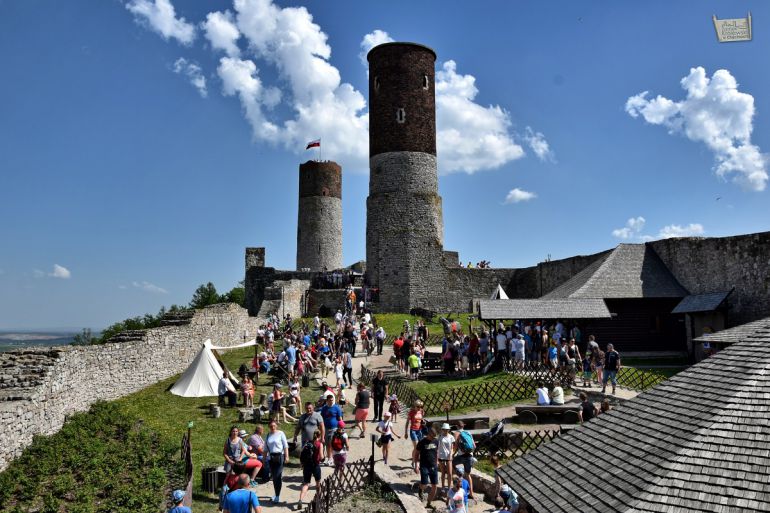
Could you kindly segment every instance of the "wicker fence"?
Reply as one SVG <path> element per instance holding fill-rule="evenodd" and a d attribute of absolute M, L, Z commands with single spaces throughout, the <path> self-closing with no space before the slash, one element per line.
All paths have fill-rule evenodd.
<path fill-rule="evenodd" d="M 421 398 L 411 387 L 408 380 L 404 377 L 398 376 L 394 379 L 391 375 L 388 380 L 388 385 L 389 393 L 397 395 L 402 411 L 407 408 L 416 400 Z M 374 377 L 376 376 L 376 372 L 371 370 L 363 364 L 361 366 L 361 374 L 359 380 L 366 385 L 370 386 Z"/>
<path fill-rule="evenodd" d="M 475 455 L 480 458 L 487 458 L 494 454 L 500 455 L 505 459 L 515 459 L 538 447 L 540 445 L 552 441 L 561 434 L 561 429 L 540 429 L 542 430 L 504 432 L 486 439 L 478 441 L 476 445 Z"/>
<path fill-rule="evenodd" d="M 192 499 L 193 477 L 193 469 L 192 452 L 190 434 L 190 429 L 184 434 L 181 443 L 181 457 L 184 464 L 184 468 L 185 500 L 184 505 L 191 506 Z"/>
<path fill-rule="evenodd" d="M 349 494 L 357 492 L 374 482 L 373 458 L 359 460 L 346 464 L 344 472 L 336 472 L 329 476 L 320 483 L 313 499 L 304 510 L 305 513 L 327 513 L 333 505 L 342 500 Z"/>
<path fill-rule="evenodd" d="M 618 386 L 632 390 L 643 391 L 653 387 L 667 379 L 667 376 L 644 370 L 631 367 L 622 367 L 617 377 Z"/>

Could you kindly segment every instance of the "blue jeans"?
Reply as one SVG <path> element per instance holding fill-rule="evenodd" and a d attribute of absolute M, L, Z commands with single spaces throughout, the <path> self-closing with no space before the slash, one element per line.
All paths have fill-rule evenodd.
<path fill-rule="evenodd" d="M 410 439 L 414 442 L 419 442 L 424 436 L 423 437 L 423 432 L 420 430 L 414 430 L 410 429 L 409 432 Z"/>
<path fill-rule="evenodd" d="M 613 386 L 617 385 L 617 370 L 606 370 L 605 368 L 603 376 L 603 385 L 606 385 L 608 381 L 612 382 Z"/>

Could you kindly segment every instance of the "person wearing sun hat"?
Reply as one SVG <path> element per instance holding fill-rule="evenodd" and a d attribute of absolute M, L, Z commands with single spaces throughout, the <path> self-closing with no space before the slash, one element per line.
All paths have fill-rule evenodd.
<path fill-rule="evenodd" d="M 391 422 L 391 412 L 384 412 L 384 420 L 380 421 L 377 426 L 376 431 L 380 433 L 379 444 L 377 444 L 381 447 L 384 464 L 388 465 L 389 444 L 395 437 L 402 438 L 392 430 L 393 422 Z"/>
<path fill-rule="evenodd" d="M 178 489 L 173 491 L 172 496 L 172 501 L 174 505 L 171 509 L 168 510 L 168 513 L 192 513 L 192 511 L 189 507 L 181 505 L 186 495 L 184 490 Z"/>

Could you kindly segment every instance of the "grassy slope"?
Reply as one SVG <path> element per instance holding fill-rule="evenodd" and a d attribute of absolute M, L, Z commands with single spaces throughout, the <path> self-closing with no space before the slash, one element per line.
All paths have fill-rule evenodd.
<path fill-rule="evenodd" d="M 209 397 L 199 398 L 184 398 L 176 396 L 167 391 L 180 376 L 175 376 L 116 401 L 126 411 L 143 419 L 146 425 L 164 437 L 179 443 L 189 421 L 193 421 L 192 439 L 194 472 L 194 500 L 193 509 L 196 513 L 216 511 L 216 502 L 211 495 L 201 492 L 201 469 L 206 466 L 220 466 L 223 460 L 222 449 L 230 427 L 235 424 L 252 433 L 255 426 L 253 422 L 238 424 L 238 409 L 230 408 L 222 408 L 222 417 L 215 419 L 208 415 L 208 404 L 218 399 Z M 250 361 L 253 356 L 252 348 L 219 353 L 230 369 L 237 370 L 241 363 Z M 257 400 L 260 394 L 272 391 L 272 383 L 263 375 L 254 393 Z M 303 399 L 316 399 L 316 390 L 303 390 Z M 285 425 L 281 427 L 290 439 L 293 433 L 294 425 Z M 297 462 L 293 461 L 286 472 L 291 473 Z"/>

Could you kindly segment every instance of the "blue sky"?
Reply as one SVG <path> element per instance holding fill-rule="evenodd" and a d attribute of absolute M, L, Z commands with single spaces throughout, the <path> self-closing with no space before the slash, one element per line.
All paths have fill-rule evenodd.
<path fill-rule="evenodd" d="M 392 39 L 424 43 L 437 50 L 440 190 L 444 202 L 445 248 L 459 251 L 463 262 L 487 259 L 496 267 L 525 267 L 543 260 L 599 251 L 626 242 L 676 235 L 720 236 L 770 230 L 770 204 L 766 187 L 770 141 L 770 41 L 770 5 L 765 2 L 328 2 L 206 1 L 57 2 L 0 0 L 0 249 L 0 328 L 103 327 L 114 321 L 187 301 L 198 284 L 211 280 L 223 292 L 243 278 L 243 247 L 266 246 L 268 265 L 292 269 L 296 263 L 297 165 L 316 154 L 303 151 L 305 142 L 322 137 L 323 156 L 343 164 L 344 260 L 347 265 L 365 257 L 367 73 L 359 55 L 374 42 Z M 752 11 L 753 42 L 718 44 L 711 18 L 739 18 Z"/>

